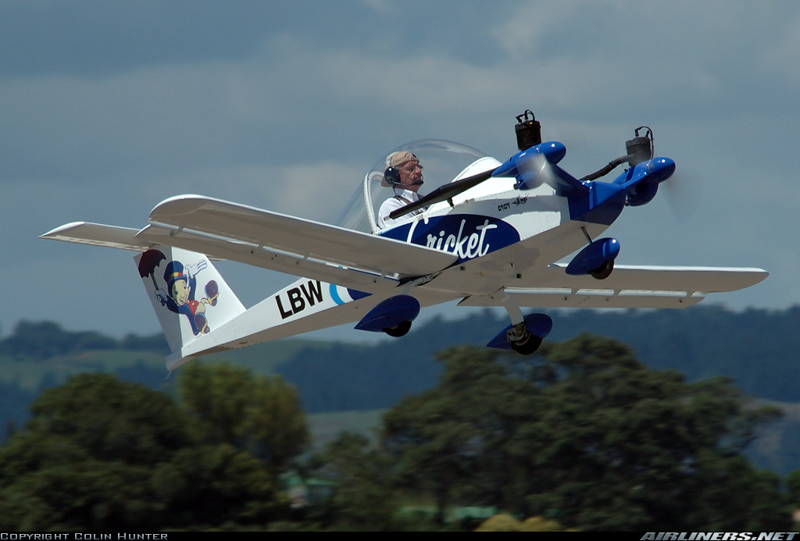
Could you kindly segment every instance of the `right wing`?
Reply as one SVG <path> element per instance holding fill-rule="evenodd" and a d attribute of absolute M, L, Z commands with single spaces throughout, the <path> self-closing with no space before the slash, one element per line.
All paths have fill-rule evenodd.
<path fill-rule="evenodd" d="M 708 293 L 734 291 L 751 286 L 763 280 L 768 276 L 768 272 L 757 268 L 680 267 L 658 266 L 635 266 L 617 265 L 609 277 L 603 280 L 597 280 L 588 275 L 567 275 L 562 264 L 552 265 L 516 286 L 506 288 L 496 294 L 466 297 L 459 304 L 463 306 L 501 306 L 510 301 L 518 306 L 600 308 L 685 308 L 700 302 Z"/>

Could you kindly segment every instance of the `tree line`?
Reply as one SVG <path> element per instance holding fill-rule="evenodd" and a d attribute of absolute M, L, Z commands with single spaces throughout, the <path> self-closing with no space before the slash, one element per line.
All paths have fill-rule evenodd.
<path fill-rule="evenodd" d="M 800 306 L 779 310 L 751 309 L 737 312 L 713 305 L 700 305 L 687 310 L 624 310 L 612 311 L 574 310 L 552 311 L 554 327 L 548 341 L 565 341 L 587 331 L 616 339 L 631 347 L 641 361 L 654 368 L 679 370 L 691 381 L 719 374 L 730 376 L 745 393 L 765 399 L 786 402 L 800 402 L 800 393 L 795 382 L 795 368 L 800 356 Z M 421 392 L 435 384 L 441 368 L 431 360 L 435 353 L 453 345 L 484 345 L 495 332 L 507 324 L 507 315 L 488 311 L 468 311 L 466 317 L 451 321 L 438 317 L 425 324 L 416 325 L 398 347 L 384 343 L 372 346 L 344 343 L 327 344 L 325 348 L 307 344 L 278 367 L 278 372 L 301 391 L 303 405 L 311 412 L 386 408 L 409 392 Z M 22 362 L 39 362 L 92 350 L 121 350 L 149 352 L 164 356 L 170 352 L 162 333 L 146 336 L 130 334 L 119 340 L 91 331 L 67 331 L 56 323 L 20 321 L 8 336 L 0 339 L 0 356 Z M 239 352 L 252 355 L 268 354 L 271 344 L 264 344 Z M 329 382 L 337 380 L 336 392 L 331 392 Z M 335 364 L 328 361 L 331 355 L 340 358 Z M 159 379 L 162 374 L 153 374 L 153 379 Z"/>
<path fill-rule="evenodd" d="M 435 355 L 441 370 L 435 386 L 401 399 L 386 411 L 374 436 L 345 432 L 322 448 L 314 448 L 297 389 L 278 376 L 261 376 L 232 364 L 195 361 L 178 370 L 176 394 L 167 394 L 105 374 L 81 374 L 41 393 L 31 405 L 31 418 L 0 447 L 0 529 L 6 531 L 125 530 L 280 530 L 355 531 L 514 529 L 526 524 L 545 529 L 677 531 L 786 531 L 792 529 L 791 511 L 800 505 L 800 471 L 785 477 L 755 469 L 742 454 L 761 428 L 779 417 L 779 410 L 751 402 L 728 377 L 689 382 L 680 372 L 647 368 L 629 347 L 609 338 L 582 335 L 567 341 L 546 344 L 535 356 L 523 357 L 471 346 L 447 348 Z M 456 519 L 455 510 L 478 507 L 493 510 L 494 520 Z"/>
<path fill-rule="evenodd" d="M 23 320 L 16 324 L 11 334 L 0 340 L 0 355 L 20 361 L 44 361 L 55 357 L 95 350 L 110 350 L 147 351 L 165 355 L 169 354 L 169 347 L 162 333 L 150 336 L 144 336 L 129 334 L 119 340 L 107 336 L 95 331 L 67 331 L 59 324 L 49 321 L 34 322 Z"/>
<path fill-rule="evenodd" d="M 796 383 L 796 367 L 800 362 L 800 306 L 782 310 L 748 309 L 738 313 L 712 304 L 682 310 L 566 310 L 549 312 L 554 322 L 553 330 L 545 342 L 569 340 L 585 332 L 615 339 L 631 347 L 641 361 L 653 368 L 677 370 L 693 381 L 720 374 L 729 377 L 747 394 L 768 400 L 800 403 L 800 391 Z M 484 346 L 493 335 L 507 324 L 507 314 L 488 311 L 470 311 L 466 317 L 450 321 L 439 317 L 413 328 L 401 343 L 403 347 L 392 347 L 391 343 L 369 347 L 349 344 L 335 344 L 340 360 L 335 363 L 328 362 L 332 352 L 325 348 L 305 348 L 278 369 L 285 379 L 300 388 L 303 404 L 311 412 L 385 408 L 390 406 L 406 394 L 420 392 L 434 385 L 442 367 L 430 360 L 436 352 L 455 345 Z M 331 393 L 329 383 L 336 380 L 338 393 Z"/>

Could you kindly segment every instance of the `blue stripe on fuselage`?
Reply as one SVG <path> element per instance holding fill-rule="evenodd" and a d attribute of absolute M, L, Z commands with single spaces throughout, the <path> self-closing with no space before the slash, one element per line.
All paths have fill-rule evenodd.
<path fill-rule="evenodd" d="M 329 290 L 332 298 L 337 305 L 341 305 L 345 303 L 344 302 L 339 295 L 337 290 L 337 286 L 334 284 L 330 284 Z"/>
<path fill-rule="evenodd" d="M 338 286 L 334 284 L 330 284 L 329 291 L 332 299 L 337 305 L 341 305 L 345 304 L 350 301 L 342 299 L 338 291 Z M 372 294 L 349 288 L 346 288 L 348 294 L 353 302 L 354 301 L 371 295 Z"/>

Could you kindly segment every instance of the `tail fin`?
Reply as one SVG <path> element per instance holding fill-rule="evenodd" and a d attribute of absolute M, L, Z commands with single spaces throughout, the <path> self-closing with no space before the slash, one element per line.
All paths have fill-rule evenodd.
<path fill-rule="evenodd" d="M 163 245 L 157 245 L 134 257 L 145 288 L 152 303 L 172 353 L 171 358 L 180 358 L 182 348 L 244 312 L 245 308 L 207 257 L 199 253 Z"/>

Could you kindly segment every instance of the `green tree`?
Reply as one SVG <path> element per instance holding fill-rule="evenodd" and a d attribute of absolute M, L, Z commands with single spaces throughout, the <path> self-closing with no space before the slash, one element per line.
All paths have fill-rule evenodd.
<path fill-rule="evenodd" d="M 230 522 L 244 524 L 263 523 L 283 510 L 286 501 L 272 472 L 258 459 L 225 443 L 199 441 L 190 426 L 189 417 L 170 397 L 137 384 L 123 383 L 112 376 L 103 374 L 82 374 L 69 379 L 64 385 L 44 391 L 31 405 L 32 418 L 0 448 L 0 529 L 7 531 L 158 529 L 162 528 L 216 526 Z"/>
<path fill-rule="evenodd" d="M 687 384 L 679 373 L 652 371 L 640 363 L 629 348 L 612 340 L 583 335 L 572 340 L 543 347 L 540 355 L 522 358 L 467 348 L 448 349 L 438 357 L 446 369 L 437 388 L 403 401 L 384 416 L 382 447 L 396 458 L 398 472 L 406 487 L 434 496 L 441 515 L 448 505 L 493 505 L 521 516 L 545 516 L 571 527 L 589 530 L 664 529 L 783 529 L 789 525 L 775 477 L 755 471 L 741 455 L 760 424 L 778 415 L 778 409 L 752 407 L 727 378 Z M 752 491 L 740 490 L 750 483 Z"/>
<path fill-rule="evenodd" d="M 744 524 L 759 523 L 764 530 L 785 526 L 777 487 L 749 494 L 761 500 L 744 505 L 731 499 L 715 500 L 709 493 L 736 489 L 744 482 L 765 488 L 759 474 L 739 455 L 753 439 L 756 426 L 779 415 L 777 408 L 749 407 L 749 401 L 726 377 L 688 384 L 678 372 L 650 370 L 640 363 L 629 348 L 612 340 L 582 335 L 573 340 L 558 344 L 545 351 L 545 359 L 558 376 L 542 389 L 543 413 L 527 428 L 537 435 L 535 443 L 527 449 L 530 472 L 538 475 L 527 493 L 531 514 L 551 513 L 558 520 L 584 529 L 663 528 L 708 529 L 723 527 L 736 529 Z M 765 515 L 763 507 L 776 510 Z"/>
<path fill-rule="evenodd" d="M 800 470 L 795 470 L 787 475 L 786 479 L 787 495 L 788 500 L 794 508 L 800 508 Z"/>
<path fill-rule="evenodd" d="M 364 435 L 348 432 L 343 432 L 310 460 L 310 467 L 315 478 L 328 482 L 332 487 L 332 494 L 318 505 L 318 510 L 311 516 L 323 523 L 325 527 L 332 529 L 344 529 L 352 531 L 389 531 L 402 529 L 403 525 L 397 518 L 396 512 L 400 502 L 393 491 L 391 478 L 388 474 L 390 467 L 386 456 L 379 453 L 374 445 Z"/>
<path fill-rule="evenodd" d="M 203 441 L 229 444 L 235 448 L 246 451 L 263 460 L 272 473 L 281 473 L 306 447 L 311 441 L 307 421 L 295 389 L 287 384 L 278 376 L 269 377 L 252 374 L 249 370 L 226 363 L 208 364 L 197 362 L 182 368 L 179 381 L 179 394 L 182 402 L 196 423 Z"/>
<path fill-rule="evenodd" d="M 398 457 L 397 474 L 402 485 L 422 490 L 434 497 L 439 523 L 443 522 L 447 508 L 454 503 L 467 501 L 471 504 L 489 504 L 504 507 L 513 505 L 511 487 L 517 483 L 516 475 L 509 465 L 512 451 L 511 441 L 520 424 L 527 420 L 536 406 L 535 397 L 537 391 L 529 381 L 508 376 L 508 367 L 496 361 L 498 353 L 485 348 L 462 347 L 445 350 L 437 359 L 446 366 L 438 386 L 420 395 L 408 397 L 386 413 L 383 420 L 382 437 L 383 448 L 391 455 Z"/>

